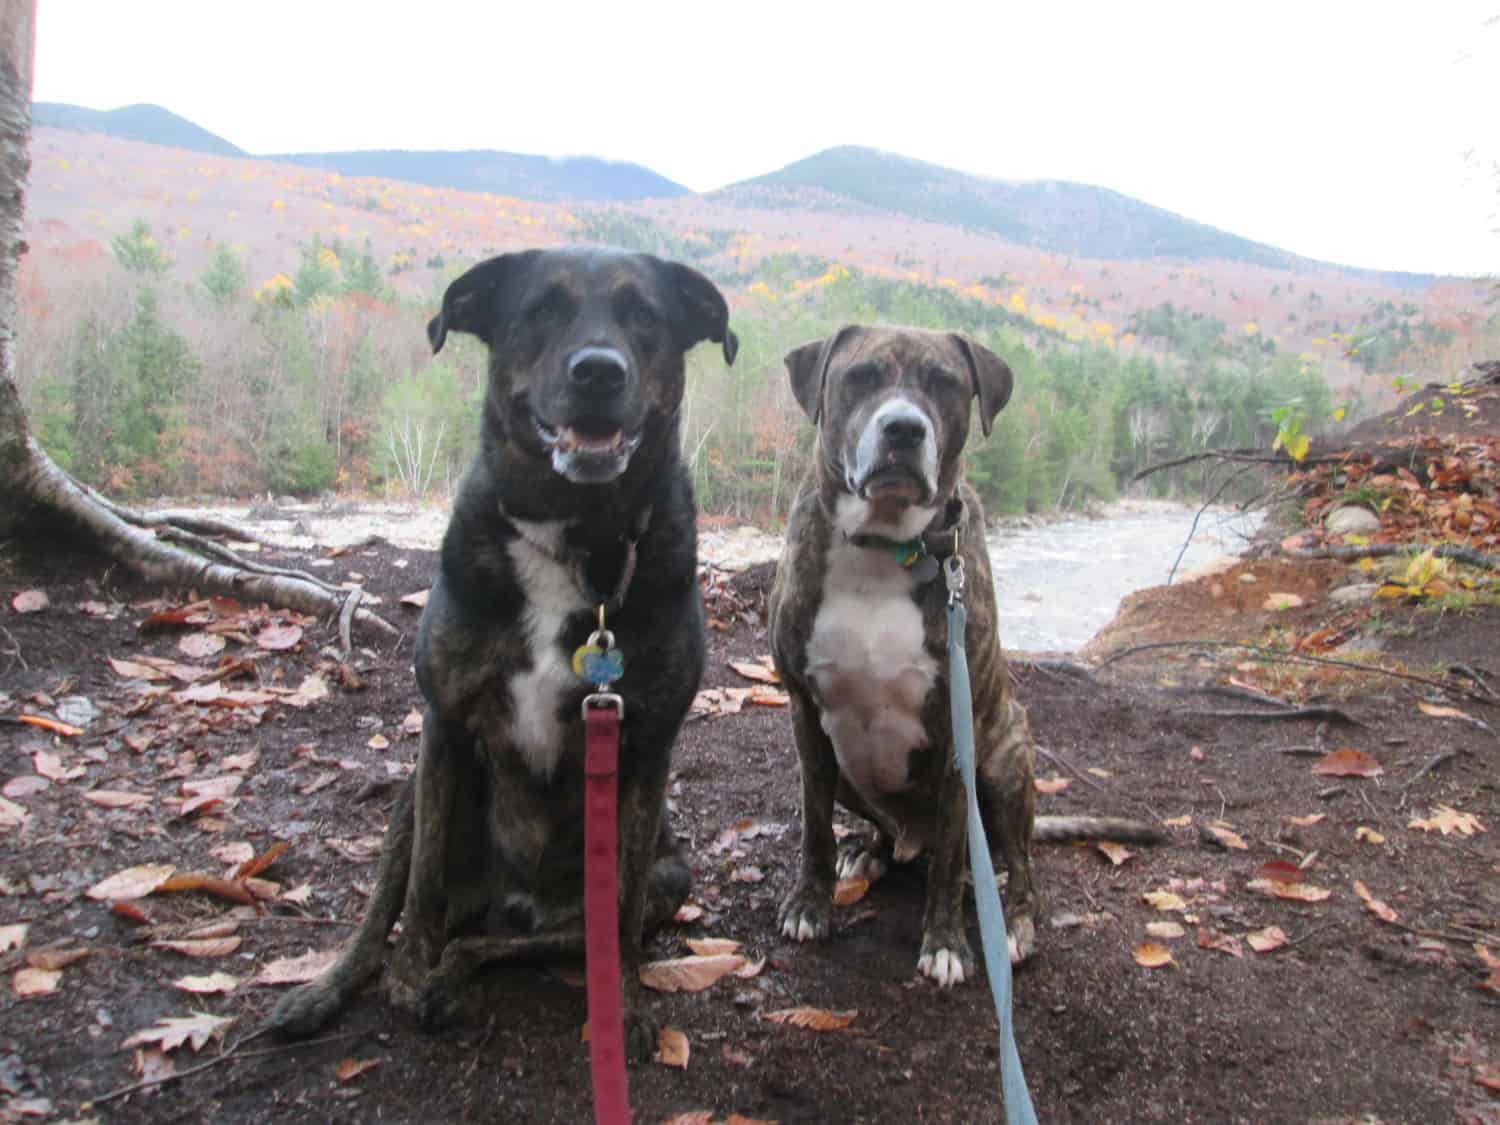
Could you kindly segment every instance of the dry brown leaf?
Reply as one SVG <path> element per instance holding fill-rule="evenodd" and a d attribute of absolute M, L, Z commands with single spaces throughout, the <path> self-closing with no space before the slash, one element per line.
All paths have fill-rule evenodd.
<path fill-rule="evenodd" d="M 748 961 L 739 968 L 733 971 L 732 975 L 739 979 L 752 979 L 760 975 L 767 963 L 765 956 L 752 961 Z"/>
<path fill-rule="evenodd" d="M 150 804 L 152 799 L 149 795 L 140 793 L 117 790 L 96 789 L 81 793 L 83 799 L 97 806 L 108 809 L 117 809 L 137 807 Z"/>
<path fill-rule="evenodd" d="M 1432 704 L 1425 701 L 1419 701 L 1417 705 L 1421 712 L 1431 717 L 1456 719 L 1472 723 L 1475 721 L 1472 716 L 1455 707 Z"/>
<path fill-rule="evenodd" d="M 1278 926 L 1269 926 L 1245 935 L 1245 940 L 1255 953 L 1266 953 L 1282 947 L 1288 944 L 1288 938 L 1284 931 Z"/>
<path fill-rule="evenodd" d="M 26 997 L 44 995 L 54 992 L 60 983 L 62 975 L 61 971 L 27 967 L 19 970 L 13 975 L 11 983 L 12 990 L 17 997 Z"/>
<path fill-rule="evenodd" d="M 681 1030 L 671 1027 L 664 1027 L 659 1031 L 657 1048 L 652 1061 L 668 1066 L 685 1070 L 688 1066 L 690 1054 L 690 1046 L 687 1036 Z"/>
<path fill-rule="evenodd" d="M 185 976 L 171 982 L 174 987 L 191 993 L 202 994 L 230 993 L 242 983 L 239 977 L 220 971 L 211 974 L 200 976 Z"/>
<path fill-rule="evenodd" d="M 1186 814 L 1176 817 L 1164 819 L 1162 822 L 1164 826 L 1171 827 L 1186 827 L 1192 825 L 1193 819 L 1190 814 Z"/>
<path fill-rule="evenodd" d="M 258 876 L 273 864 L 290 849 L 289 841 L 278 841 L 270 846 L 265 852 L 241 863 L 240 867 L 234 872 L 234 877 L 238 879 L 249 879 Z"/>
<path fill-rule="evenodd" d="M 1299 883 L 1305 880 L 1305 873 L 1300 867 L 1285 860 L 1274 859 L 1267 861 L 1261 865 L 1257 872 L 1257 877 L 1269 880 L 1287 883 Z"/>
<path fill-rule="evenodd" d="M 1176 922 L 1170 921 L 1156 921 L 1147 924 L 1145 928 L 1148 935 L 1154 938 L 1169 940 L 1180 938 L 1186 933 L 1184 926 Z"/>
<path fill-rule="evenodd" d="M 1239 937 L 1227 934 L 1211 927 L 1200 926 L 1197 931 L 1196 939 L 1199 948 L 1216 950 L 1237 958 L 1243 958 L 1243 951 Z"/>
<path fill-rule="evenodd" d="M 684 903 L 675 913 L 674 918 L 676 922 L 684 924 L 694 922 L 703 916 L 704 910 L 702 906 L 694 903 Z"/>
<path fill-rule="evenodd" d="M 51 787 L 51 782 L 37 774 L 23 774 L 10 779 L 0 790 L 0 794 L 8 798 L 20 799 L 32 796 Z"/>
<path fill-rule="evenodd" d="M 1063 791 L 1071 784 L 1071 779 L 1055 776 L 1048 778 L 1036 777 L 1033 783 L 1036 790 L 1039 794 L 1053 795 Z"/>
<path fill-rule="evenodd" d="M 59 971 L 77 962 L 92 956 L 94 951 L 81 947 L 67 948 L 54 945 L 31 949 L 25 954 L 25 962 L 29 967 L 50 971 Z"/>
<path fill-rule="evenodd" d="M 1446 804 L 1438 804 L 1432 808 L 1429 818 L 1412 817 L 1407 827 L 1429 831 L 1439 831 L 1445 836 L 1458 832 L 1467 837 L 1487 830 L 1474 814 L 1462 812 Z"/>
<path fill-rule="evenodd" d="M 183 780 L 179 792 L 184 796 L 192 798 L 210 797 L 222 799 L 233 795 L 243 783 L 244 777 L 234 774 L 226 774 L 213 777 Z"/>
<path fill-rule="evenodd" d="M 712 956 L 691 956 L 651 962 L 641 966 L 639 972 L 641 984 L 656 991 L 671 992 L 687 991 L 694 992 L 704 990 L 726 975 L 741 967 L 747 959 L 737 954 L 721 954 Z"/>
<path fill-rule="evenodd" d="M 368 1070 L 379 1065 L 384 1060 L 377 1058 L 359 1060 L 349 1057 L 342 1060 L 336 1065 L 335 1072 L 336 1080 L 341 1084 L 349 1082 Z"/>
<path fill-rule="evenodd" d="M 1112 841 L 1098 841 L 1095 845 L 1098 851 L 1108 858 L 1113 866 L 1120 866 L 1138 853 L 1131 851 L 1122 844 Z"/>
<path fill-rule="evenodd" d="M 176 648 L 186 656 L 193 659 L 205 659 L 215 656 L 224 650 L 227 642 L 223 636 L 215 633 L 198 632 L 183 635 L 178 640 Z"/>
<path fill-rule="evenodd" d="M 1157 890 L 1142 893 L 1140 899 L 1158 911 L 1181 911 L 1186 909 L 1188 903 L 1181 896 L 1171 891 Z"/>
<path fill-rule="evenodd" d="M 137 1032 L 122 1042 L 122 1048 L 155 1043 L 163 1051 L 170 1052 L 185 1043 L 190 1043 L 194 1051 L 200 1050 L 210 1039 L 221 1038 L 234 1019 L 199 1012 L 185 1017 L 164 1017 L 151 1027 Z"/>
<path fill-rule="evenodd" d="M 1137 964 L 1148 969 L 1160 968 L 1175 963 L 1171 953 L 1165 946 L 1155 942 L 1144 942 L 1136 945 L 1133 951 L 1133 957 Z"/>
<path fill-rule="evenodd" d="M 833 892 L 833 902 L 835 906 L 844 907 L 857 903 L 865 897 L 871 885 L 868 878 L 861 876 L 851 876 L 837 880 Z"/>
<path fill-rule="evenodd" d="M 88 897 L 103 901 L 116 901 L 136 899 L 150 894 L 174 873 L 175 867 L 169 864 L 147 864 L 130 867 L 112 875 L 90 888 L 86 893 Z"/>
<path fill-rule="evenodd" d="M 76 779 L 86 774 L 86 768 L 82 766 L 65 767 L 60 755 L 51 751 L 42 750 L 35 753 L 33 757 L 33 763 L 36 774 L 54 782 L 64 782 Z"/>
<path fill-rule="evenodd" d="M 764 1015 L 765 1019 L 775 1023 L 818 1031 L 840 1030 L 850 1026 L 858 1014 L 857 1010 L 837 1012 L 819 1008 L 803 1006 L 769 1012 Z"/>
<path fill-rule="evenodd" d="M 303 632 L 301 626 L 293 624 L 269 625 L 254 636 L 257 647 L 267 651 L 285 651 L 293 648 L 302 640 Z"/>
<path fill-rule="evenodd" d="M 780 677 L 770 662 L 760 663 L 744 661 L 729 661 L 730 667 L 740 675 L 748 679 L 762 683 L 775 685 L 780 683 Z"/>
<path fill-rule="evenodd" d="M 1204 830 L 1208 833 L 1226 849 L 1237 850 L 1248 850 L 1248 843 L 1231 826 L 1222 821 L 1215 821 L 1202 826 Z"/>
<path fill-rule="evenodd" d="M 224 770 L 233 771 L 247 771 L 257 764 L 260 756 L 259 750 L 252 749 L 240 754 L 226 755 L 220 761 L 220 765 Z"/>
<path fill-rule="evenodd" d="M 1310 902 L 1317 902 L 1325 900 L 1332 894 L 1331 890 L 1320 888 L 1308 883 L 1292 883 L 1271 879 L 1255 879 L 1247 883 L 1248 889 L 1267 896 L 1287 900 Z"/>
<path fill-rule="evenodd" d="M 410 607 L 420 609 L 426 606 L 430 590 L 424 590 L 412 593 L 402 596 L 399 600 L 399 604 Z"/>
<path fill-rule="evenodd" d="M 1500 971 L 1500 957 L 1495 954 L 1483 942 L 1474 942 L 1473 948 L 1476 955 L 1484 967 L 1492 972 Z"/>
<path fill-rule="evenodd" d="M 706 937 L 702 938 L 688 939 L 684 942 L 694 954 L 701 956 L 713 956 L 723 954 L 732 954 L 738 951 L 741 943 L 732 939 Z"/>
<path fill-rule="evenodd" d="M 159 667 L 139 661 L 125 660 L 109 657 L 108 662 L 117 675 L 130 679 L 138 679 L 150 681 L 159 681 L 169 678 L 167 673 Z"/>
<path fill-rule="evenodd" d="M 306 983 L 319 977 L 337 958 L 337 950 L 310 950 L 301 955 L 276 959 L 266 964 L 249 983 L 253 985 L 268 986 L 297 984 Z"/>
<path fill-rule="evenodd" d="M 151 943 L 153 948 L 165 949 L 186 956 L 197 958 L 209 958 L 226 956 L 236 951 L 243 941 L 237 934 L 225 937 L 197 939 L 159 940 Z"/>
<path fill-rule="evenodd" d="M 166 1053 L 152 1048 L 138 1048 L 135 1052 L 133 1062 L 133 1071 L 142 1081 L 158 1083 L 166 1080 L 176 1073 L 176 1064 Z"/>
<path fill-rule="evenodd" d="M 1384 771 L 1379 762 L 1367 753 L 1352 747 L 1343 747 L 1330 752 L 1312 766 L 1312 773 L 1328 776 L 1371 778 L 1382 775 Z"/>
<path fill-rule="evenodd" d="M 0 831 L 24 828 L 30 819 L 30 815 L 26 808 L 4 797 L 0 797 Z"/>
<path fill-rule="evenodd" d="M 1315 813 L 1301 816 L 1286 815 L 1282 818 L 1290 824 L 1301 827 L 1308 827 L 1316 824 L 1325 819 L 1326 813 Z"/>
<path fill-rule="evenodd" d="M 11 600 L 11 606 L 14 611 L 21 614 L 27 614 L 39 612 L 49 607 L 50 601 L 47 594 L 42 589 L 32 589 L 16 593 Z"/>
<path fill-rule="evenodd" d="M 255 853 L 253 845 L 247 841 L 237 841 L 211 849 L 210 854 L 216 859 L 230 866 L 234 869 L 230 877 L 237 872 L 239 866 L 254 857 Z"/>
<path fill-rule="evenodd" d="M 1383 844 L 1386 838 L 1383 834 L 1371 828 L 1361 825 L 1356 828 L 1354 835 L 1356 840 L 1370 843 L 1376 845 Z"/>
<path fill-rule="evenodd" d="M 151 920 L 147 914 L 132 902 L 122 901 L 116 901 L 111 904 L 111 912 L 135 924 L 142 925 L 151 925 Z"/>
<path fill-rule="evenodd" d="M 1400 920 L 1396 912 L 1384 901 L 1374 898 L 1364 883 L 1359 880 L 1354 880 L 1353 887 L 1356 894 L 1363 902 L 1367 910 L 1383 921 L 1390 923 L 1396 923 Z"/>

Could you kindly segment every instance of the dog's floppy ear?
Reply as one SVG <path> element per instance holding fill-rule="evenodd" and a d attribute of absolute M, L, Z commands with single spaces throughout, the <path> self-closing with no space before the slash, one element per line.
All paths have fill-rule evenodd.
<path fill-rule="evenodd" d="M 496 256 L 476 265 L 451 283 L 445 292 L 440 312 L 427 325 L 427 333 L 434 355 L 441 350 L 449 331 L 465 332 L 478 337 L 487 345 L 491 344 L 496 326 L 493 322 L 494 296 L 515 274 L 522 261 L 531 255 L 527 253 Z"/>
<path fill-rule="evenodd" d="M 860 327 L 854 325 L 846 325 L 827 338 L 802 345 L 786 354 L 784 361 L 790 375 L 793 391 L 799 404 L 815 426 L 821 418 L 823 390 L 829 362 L 841 342 L 857 333 Z"/>
<path fill-rule="evenodd" d="M 1013 375 L 1006 362 L 993 352 L 956 333 L 951 336 L 967 360 L 972 384 L 979 404 L 979 415 L 983 434 L 987 437 L 991 432 L 993 420 L 1010 399 L 1013 386 Z"/>
<path fill-rule="evenodd" d="M 738 339 L 729 327 L 729 309 L 724 297 L 715 285 L 704 275 L 691 268 L 676 262 L 666 263 L 670 281 L 684 309 L 684 318 L 679 336 L 684 343 L 684 350 L 705 339 L 721 344 L 726 365 L 733 365 L 738 349 Z"/>

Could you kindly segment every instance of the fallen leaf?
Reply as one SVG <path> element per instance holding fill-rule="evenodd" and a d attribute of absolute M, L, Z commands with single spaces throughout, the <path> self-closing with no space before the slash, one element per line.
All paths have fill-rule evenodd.
<path fill-rule="evenodd" d="M 240 985 L 241 979 L 225 972 L 220 971 L 212 974 L 201 976 L 184 976 L 172 982 L 173 986 L 181 990 L 197 994 L 230 993 Z"/>
<path fill-rule="evenodd" d="M 1197 931 L 1196 940 L 1199 948 L 1216 950 L 1237 958 L 1243 958 L 1243 950 L 1240 939 L 1236 936 L 1227 934 L 1211 927 L 1200 926 Z"/>
<path fill-rule="evenodd" d="M 722 954 L 710 956 L 691 956 L 651 962 L 642 965 L 639 970 L 640 982 L 646 987 L 662 992 L 702 991 L 744 964 L 746 959 L 738 954 Z"/>
<path fill-rule="evenodd" d="M 233 1021 L 233 1017 L 221 1017 L 202 1012 L 182 1017 L 164 1017 L 151 1027 L 137 1032 L 125 1040 L 121 1046 L 125 1048 L 154 1043 L 163 1051 L 169 1052 L 188 1042 L 194 1051 L 198 1051 L 211 1039 L 221 1038 L 228 1027 Z"/>
<path fill-rule="evenodd" d="M 162 1051 L 151 1048 L 140 1048 L 136 1050 L 133 1062 L 133 1070 L 140 1080 L 157 1083 L 164 1081 L 176 1073 L 176 1063 Z"/>
<path fill-rule="evenodd" d="M 1170 921 L 1156 921 L 1147 924 L 1145 928 L 1148 935 L 1152 937 L 1168 940 L 1180 938 L 1186 933 L 1184 926 L 1176 922 Z"/>
<path fill-rule="evenodd" d="M 278 624 L 268 626 L 255 635 L 255 642 L 258 648 L 269 651 L 285 651 L 293 648 L 301 641 L 303 634 L 301 626 L 293 624 Z"/>
<path fill-rule="evenodd" d="M 858 1014 L 857 1010 L 838 1012 L 820 1008 L 803 1006 L 769 1012 L 764 1014 L 764 1019 L 775 1023 L 818 1031 L 839 1030 L 850 1026 Z"/>
<path fill-rule="evenodd" d="M 338 954 L 336 950 L 309 950 L 300 956 L 279 958 L 268 963 L 249 981 L 251 985 L 272 986 L 307 983 L 321 976 L 337 959 Z"/>
<path fill-rule="evenodd" d="M 61 971 L 27 967 L 19 970 L 12 976 L 11 987 L 17 997 L 29 997 L 49 994 L 56 990 L 62 978 Z"/>
<path fill-rule="evenodd" d="M 868 878 L 861 876 L 851 876 L 837 880 L 833 892 L 833 902 L 835 906 L 849 906 L 859 902 L 866 896 L 871 884 Z"/>
<path fill-rule="evenodd" d="M 1187 908 L 1187 902 L 1179 895 L 1170 891 L 1156 890 L 1141 893 L 1141 899 L 1156 910 L 1163 911 L 1181 911 Z"/>
<path fill-rule="evenodd" d="M 1186 827 L 1192 825 L 1193 819 L 1189 813 L 1184 815 L 1172 818 L 1167 818 L 1162 821 L 1163 825 L 1169 827 Z"/>
<path fill-rule="evenodd" d="M 1245 934 L 1246 943 L 1257 953 L 1266 953 L 1282 947 L 1288 944 L 1288 938 L 1284 931 L 1278 926 L 1269 926 L 1262 929 Z"/>
<path fill-rule="evenodd" d="M 1071 783 L 1071 779 L 1058 776 L 1047 778 L 1038 777 L 1034 779 L 1034 787 L 1038 793 L 1052 795 L 1064 791 Z"/>
<path fill-rule="evenodd" d="M 151 804 L 152 799 L 149 795 L 140 793 L 117 790 L 96 789 L 84 792 L 80 795 L 85 800 L 102 808 L 115 809 L 138 807 Z"/>
<path fill-rule="evenodd" d="M 1207 833 L 1224 848 L 1234 850 L 1248 850 L 1248 845 L 1244 839 L 1226 823 L 1222 821 L 1217 821 L 1200 826 Z"/>
<path fill-rule="evenodd" d="M 691 938 L 684 941 L 688 948 L 695 954 L 701 956 L 713 956 L 723 954 L 732 954 L 738 951 L 741 943 L 732 939 L 718 938 Z"/>
<path fill-rule="evenodd" d="M 1353 747 L 1344 747 L 1330 752 L 1312 766 L 1312 773 L 1328 776 L 1372 778 L 1383 774 L 1383 767 L 1370 755 Z"/>
<path fill-rule="evenodd" d="M 1445 836 L 1458 832 L 1467 837 L 1487 830 L 1474 814 L 1462 812 L 1448 805 L 1439 804 L 1434 806 L 1428 819 L 1413 817 L 1409 822 L 1408 827 L 1428 831 L 1439 831 Z"/>
<path fill-rule="evenodd" d="M 175 867 L 169 864 L 145 864 L 125 869 L 103 880 L 86 891 L 88 897 L 103 901 L 115 901 L 137 899 L 150 894 L 174 873 Z"/>
<path fill-rule="evenodd" d="M 220 761 L 220 765 L 224 770 L 241 772 L 250 770 L 258 763 L 260 755 L 258 750 L 253 748 L 243 753 L 224 756 Z"/>
<path fill-rule="evenodd" d="M 13 950 L 19 950 L 24 946 L 29 929 L 29 923 L 14 923 L 16 924 L 0 925 L 0 954 Z"/>
<path fill-rule="evenodd" d="M 378 733 L 370 738 L 366 744 L 368 748 L 379 751 L 386 749 L 390 746 L 390 742 L 388 738 L 382 734 Z"/>
<path fill-rule="evenodd" d="M 168 679 L 168 674 L 158 667 L 141 662 L 125 660 L 109 657 L 108 662 L 117 674 L 128 679 L 138 679 L 150 681 L 158 681 Z"/>
<path fill-rule="evenodd" d="M 1366 826 L 1358 826 L 1355 831 L 1354 836 L 1357 841 L 1362 841 L 1377 845 L 1384 843 L 1387 839 L 1383 834 L 1373 829 Z"/>
<path fill-rule="evenodd" d="M 179 790 L 182 795 L 191 798 L 226 798 L 234 794 L 243 783 L 244 777 L 237 775 L 226 774 L 212 777 L 183 780 Z"/>
<path fill-rule="evenodd" d="M 258 876 L 273 864 L 290 849 L 289 841 L 278 841 L 270 846 L 267 850 L 259 855 L 242 862 L 235 872 L 233 877 L 237 879 L 249 879 Z"/>
<path fill-rule="evenodd" d="M 46 750 L 40 750 L 33 755 L 33 767 L 37 775 L 54 782 L 65 782 L 83 775 L 85 771 L 81 766 L 71 770 L 64 767 L 60 754 Z"/>
<path fill-rule="evenodd" d="M 178 640 L 176 648 L 186 656 L 193 659 L 204 659 L 212 657 L 223 651 L 227 642 L 223 636 L 215 633 L 198 632 L 183 635 Z"/>
<path fill-rule="evenodd" d="M 349 1082 L 371 1068 L 379 1065 L 384 1060 L 377 1058 L 358 1060 L 350 1057 L 342 1060 L 336 1065 L 335 1072 L 336 1080 L 341 1084 Z"/>
<path fill-rule="evenodd" d="M 430 590 L 423 590 L 402 596 L 399 600 L 400 604 L 406 606 L 420 609 L 426 606 Z"/>
<path fill-rule="evenodd" d="M 1150 969 L 1163 967 L 1175 963 L 1171 953 L 1165 946 L 1155 942 L 1143 942 L 1135 946 L 1133 953 L 1133 958 L 1138 965 Z"/>
<path fill-rule="evenodd" d="M 403 719 L 400 728 L 403 736 L 415 736 L 420 735 L 423 726 L 424 718 L 423 713 L 414 707 Z"/>
<path fill-rule="evenodd" d="M 255 854 L 253 845 L 247 841 L 240 841 L 222 845 L 211 850 L 210 854 L 216 859 L 237 869 L 239 865 L 253 858 Z"/>
<path fill-rule="evenodd" d="M 748 961 L 738 969 L 734 970 L 732 975 L 739 979 L 752 979 L 758 976 L 764 970 L 767 960 L 764 956 L 753 961 Z"/>
<path fill-rule="evenodd" d="M 1353 888 L 1356 894 L 1363 902 L 1367 910 L 1383 921 L 1390 923 L 1395 923 L 1399 921 L 1397 913 L 1384 901 L 1374 898 L 1362 881 L 1356 879 L 1353 883 Z"/>
<path fill-rule="evenodd" d="M 1098 851 L 1107 857 L 1114 866 L 1120 866 L 1138 853 L 1131 851 L 1122 844 L 1111 841 L 1098 841 L 1095 845 Z"/>
<path fill-rule="evenodd" d="M 1287 815 L 1282 818 L 1290 824 L 1301 827 L 1308 827 L 1316 824 L 1320 822 L 1328 815 L 1324 813 L 1315 813 L 1302 816 L 1297 816 Z"/>
<path fill-rule="evenodd" d="M 24 774 L 13 778 L 4 785 L 0 792 L 7 798 L 23 798 L 31 796 L 50 788 L 51 782 L 45 778 L 35 774 Z"/>
<path fill-rule="evenodd" d="M 0 796 L 0 831 L 23 828 L 31 818 L 25 807 Z"/>
<path fill-rule="evenodd" d="M 1432 704 L 1425 701 L 1419 701 L 1417 705 L 1421 712 L 1431 717 L 1442 718 L 1450 718 L 1472 723 L 1475 721 L 1472 716 L 1455 707 Z"/>
<path fill-rule="evenodd" d="M 1306 883 L 1292 883 L 1269 879 L 1256 879 L 1247 882 L 1247 888 L 1261 894 L 1279 899 L 1312 902 L 1323 901 L 1330 897 L 1332 891 Z"/>
<path fill-rule="evenodd" d="M 151 947 L 168 950 L 186 956 L 197 958 L 209 958 L 226 956 L 236 951 L 243 941 L 237 934 L 225 937 L 196 939 L 160 940 L 151 942 Z"/>
<path fill-rule="evenodd" d="M 50 601 L 47 594 L 42 589 L 32 589 L 16 593 L 11 600 L 11 606 L 14 611 L 21 614 L 27 614 L 39 612 L 49 607 Z"/>
<path fill-rule="evenodd" d="M 740 675 L 751 680 L 767 684 L 779 684 L 781 679 L 771 663 L 755 663 L 744 661 L 730 661 L 729 666 Z"/>
<path fill-rule="evenodd" d="M 51 971 L 59 971 L 75 963 L 93 955 L 93 951 L 83 947 L 66 948 L 55 945 L 33 949 L 27 952 L 25 956 L 26 964 L 33 968 Z"/>
<path fill-rule="evenodd" d="M 1305 873 L 1300 867 L 1287 861 L 1278 859 L 1265 861 L 1258 870 L 1257 877 L 1287 883 L 1301 883 L 1305 878 Z"/>
<path fill-rule="evenodd" d="M 663 1065 L 684 1069 L 688 1066 L 690 1054 L 690 1046 L 686 1035 L 681 1030 L 671 1027 L 664 1027 L 659 1031 L 657 1047 L 653 1060 Z"/>
<path fill-rule="evenodd" d="M 684 903 L 675 913 L 674 920 L 679 923 L 691 923 L 702 917 L 704 913 L 703 906 L 691 903 Z"/>
<path fill-rule="evenodd" d="M 122 901 L 116 901 L 111 904 L 111 912 L 135 924 L 142 925 L 151 925 L 151 920 L 147 914 L 132 902 Z"/>

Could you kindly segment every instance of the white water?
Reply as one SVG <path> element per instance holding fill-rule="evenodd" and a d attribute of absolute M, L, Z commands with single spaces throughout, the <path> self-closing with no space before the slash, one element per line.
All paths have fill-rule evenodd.
<path fill-rule="evenodd" d="M 1178 581 L 1185 572 L 1225 555 L 1237 554 L 1246 544 L 1258 520 L 1221 511 L 1203 513 L 1189 541 L 1195 510 L 1162 504 L 1125 504 L 1099 519 L 1072 518 L 1043 526 L 998 530 L 988 538 L 999 608 L 1001 637 L 1007 651 L 1072 651 L 1078 649 L 1115 616 L 1121 598 L 1135 590 L 1165 584 L 1185 541 L 1188 548 L 1177 570 Z"/>

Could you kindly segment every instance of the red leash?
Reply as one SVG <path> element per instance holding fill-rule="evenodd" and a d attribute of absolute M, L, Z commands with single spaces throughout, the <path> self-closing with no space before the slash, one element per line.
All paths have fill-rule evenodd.
<path fill-rule="evenodd" d="M 590 1066 L 597 1125 L 627 1125 L 631 1121 L 625 1059 L 621 983 L 618 878 L 617 810 L 618 756 L 623 703 L 619 695 L 602 690 L 587 697 L 582 708 L 586 726 L 584 819 L 585 825 L 584 906 Z"/>

